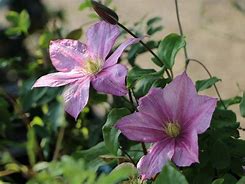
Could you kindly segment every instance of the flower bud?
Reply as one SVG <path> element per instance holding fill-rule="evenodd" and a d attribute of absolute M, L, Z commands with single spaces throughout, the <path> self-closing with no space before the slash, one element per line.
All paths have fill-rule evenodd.
<path fill-rule="evenodd" d="M 114 11 L 100 3 L 95 1 L 96 0 L 91 0 L 92 6 L 96 13 L 104 20 L 109 23 L 114 25 L 117 24 L 118 20 L 119 20 L 118 16 Z"/>

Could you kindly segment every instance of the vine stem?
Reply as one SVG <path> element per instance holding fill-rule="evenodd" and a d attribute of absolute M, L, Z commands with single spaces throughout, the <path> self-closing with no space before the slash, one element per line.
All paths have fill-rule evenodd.
<path fill-rule="evenodd" d="M 183 38 L 184 35 L 182 25 L 181 23 L 179 11 L 178 0 L 175 0 L 175 4 L 176 12 L 177 20 L 180 33 L 180 34 Z M 185 69 L 186 71 L 189 63 L 187 49 L 185 44 L 184 48 L 185 62 Z"/>
<path fill-rule="evenodd" d="M 152 51 L 153 50 L 149 48 L 144 42 L 140 40 L 139 42 L 154 56 L 159 62 L 163 63 L 159 57 Z M 126 27 L 125 26 L 118 22 L 117 23 L 118 27 L 119 26 L 135 38 L 139 38 L 137 36 Z M 167 67 L 165 70 L 168 76 L 168 77 L 172 79 L 171 75 L 167 69 Z"/>
<path fill-rule="evenodd" d="M 191 61 L 195 62 L 201 65 L 205 70 L 208 74 L 211 79 L 212 77 L 212 75 L 211 74 L 205 65 L 200 61 L 196 59 L 192 59 L 188 57 L 187 49 L 185 45 L 184 47 L 185 63 L 185 72 L 187 69 L 190 61 Z M 180 18 L 178 2 L 178 0 L 175 0 L 175 4 L 177 20 L 180 33 L 180 34 L 183 38 L 184 34 Z M 227 108 L 224 103 L 222 99 L 216 84 L 214 84 L 214 87 L 217 94 L 223 107 L 225 108 L 223 109 L 227 109 Z"/>
<path fill-rule="evenodd" d="M 210 78 L 214 77 L 212 75 L 205 65 L 200 61 L 196 59 L 193 59 L 189 58 L 188 61 L 192 61 L 197 63 L 203 67 L 204 69 L 208 74 Z M 216 84 L 214 84 L 214 87 L 217 94 L 223 107 L 225 108 L 223 109 L 227 109 L 227 108 L 224 103 L 222 99 Z"/>
<path fill-rule="evenodd" d="M 59 131 L 56 143 L 55 150 L 53 156 L 53 160 L 57 160 L 57 158 L 58 158 L 62 143 L 64 137 L 65 127 L 61 127 Z"/>
<path fill-rule="evenodd" d="M 130 155 L 120 146 L 119 148 L 129 159 L 136 168 L 137 166 L 137 165 Z"/>

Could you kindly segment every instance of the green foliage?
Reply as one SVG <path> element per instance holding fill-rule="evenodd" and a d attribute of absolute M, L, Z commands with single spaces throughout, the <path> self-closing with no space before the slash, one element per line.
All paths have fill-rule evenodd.
<path fill-rule="evenodd" d="M 216 83 L 219 81 L 220 81 L 222 80 L 217 78 L 217 77 L 213 77 L 205 80 L 200 80 L 196 81 L 196 87 L 197 91 L 202 91 L 211 87 Z"/>
<path fill-rule="evenodd" d="M 171 69 L 173 66 L 175 62 L 175 58 L 178 52 L 181 48 L 185 47 L 186 43 L 184 39 L 184 38 L 177 34 L 172 33 L 167 36 L 161 41 L 159 46 L 158 49 L 158 55 L 163 62 L 164 65 L 169 69 Z"/>
<path fill-rule="evenodd" d="M 114 127 L 117 121 L 124 116 L 125 116 L 131 113 L 130 112 L 129 110 L 125 108 L 120 108 L 122 109 L 112 109 L 111 111 L 108 115 L 107 120 L 102 129 L 105 145 L 110 153 L 114 155 L 117 155 L 118 150 L 119 146 L 118 137 L 120 133 L 115 127 Z"/>
<path fill-rule="evenodd" d="M 223 184 L 224 183 L 224 179 L 222 178 L 220 179 L 216 179 L 216 180 L 211 183 L 213 184 Z"/>
<path fill-rule="evenodd" d="M 0 80 L 0 169 L 1 183 L 56 184 L 128 184 L 152 183 L 159 184 L 234 184 L 241 184 L 245 183 L 244 175 L 245 141 L 240 137 L 238 129 L 240 125 L 234 112 L 224 108 L 220 101 L 213 115 L 209 129 L 198 137 L 199 153 L 199 163 L 193 164 L 189 167 L 179 167 L 167 164 L 157 176 L 155 180 L 141 181 L 135 165 L 144 154 L 140 143 L 128 140 L 115 128 L 116 122 L 121 118 L 137 110 L 135 104 L 131 103 L 127 96 L 121 97 L 102 94 L 93 89 L 90 90 L 88 106 L 83 110 L 76 121 L 64 112 L 64 106 L 61 96 L 62 88 L 47 88 L 31 89 L 34 82 L 39 76 L 54 72 L 54 68 L 51 64 L 48 49 L 51 40 L 66 38 L 76 40 L 81 38 L 84 29 L 83 25 L 77 25 L 77 29 L 71 30 L 63 27 L 64 19 L 62 12 L 53 12 L 48 8 L 44 8 L 51 12 L 46 15 L 48 19 L 43 26 L 37 29 L 32 21 L 36 17 L 30 17 L 26 10 L 19 12 L 9 11 L 6 16 L 10 26 L 2 29 L 12 39 L 0 38 L 5 47 L 1 50 L 0 67 L 0 73 L 4 76 Z M 136 102 L 153 87 L 165 87 L 172 79 L 166 78 L 165 69 L 173 69 L 178 52 L 186 45 L 184 37 L 174 33 L 168 35 L 160 41 L 151 39 L 163 30 L 161 18 L 145 16 L 128 29 L 138 36 L 150 35 L 144 42 L 154 53 L 155 49 L 160 59 L 152 58 L 152 62 L 160 69 L 141 68 L 137 58 L 149 51 L 141 44 L 133 44 L 125 53 L 126 63 L 131 65 L 126 80 L 127 86 Z M 118 20 L 115 11 L 105 7 L 112 4 L 112 0 L 103 0 L 103 5 L 93 4 L 98 14 L 105 19 L 110 18 Z M 245 117 L 245 92 L 242 97 L 237 96 L 222 100 L 228 109 L 232 104 L 240 107 L 241 115 Z M 84 0 L 80 5 L 80 10 L 87 14 L 92 21 L 99 19 L 92 9 L 92 4 L 90 0 Z M 204 80 L 197 80 L 196 85 L 197 91 L 208 89 L 221 80 L 216 77 Z M 8 76 L 11 72 L 16 74 L 15 80 Z M 129 37 L 126 32 L 122 30 L 122 37 Z M 64 132 L 63 139 L 60 132 L 62 128 Z M 14 43 L 14 53 L 10 47 Z M 150 148 L 150 144 L 146 144 L 146 149 Z M 29 35 L 30 26 L 33 34 Z M 11 54 L 5 54 L 5 49 Z M 53 159 L 55 153 L 57 158 Z M 31 46 L 27 45 L 31 42 Z"/>
<path fill-rule="evenodd" d="M 179 171 L 169 164 L 165 166 L 157 178 L 154 182 L 154 184 L 188 184 L 187 180 L 186 180 L 184 175 L 182 175 Z"/>
<path fill-rule="evenodd" d="M 82 28 L 78 28 L 78 29 L 73 30 L 69 33 L 67 34 L 66 38 L 68 39 L 72 39 L 76 40 L 80 39 L 81 35 L 82 37 L 83 32 Z"/>
<path fill-rule="evenodd" d="M 243 94 L 243 97 L 241 101 L 239 106 L 240 108 L 240 112 L 243 117 L 245 117 L 245 91 Z"/>
<path fill-rule="evenodd" d="M 145 95 L 149 90 L 152 87 L 163 87 L 170 81 L 168 80 L 163 78 L 163 74 L 164 72 L 165 71 L 161 70 L 158 72 L 152 69 L 143 69 L 135 66 L 129 71 L 127 79 L 127 86 L 130 88 L 134 89 L 136 97 L 140 97 Z"/>
<path fill-rule="evenodd" d="M 18 36 L 22 34 L 22 33 L 27 34 L 30 26 L 30 18 L 28 12 L 26 10 L 22 10 L 20 13 L 13 11 L 8 12 L 7 16 L 6 14 L 6 19 L 11 23 L 11 27 L 8 28 L 5 33 L 9 36 Z"/>
<path fill-rule="evenodd" d="M 92 6 L 91 1 L 92 0 L 85 0 L 80 4 L 79 9 L 79 10 L 83 11 L 83 10 L 91 7 Z"/>

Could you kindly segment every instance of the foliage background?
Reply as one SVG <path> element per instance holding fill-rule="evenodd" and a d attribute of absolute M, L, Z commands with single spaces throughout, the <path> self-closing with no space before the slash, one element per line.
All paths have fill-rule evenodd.
<path fill-rule="evenodd" d="M 13 42 L 4 36 L 4 29 L 10 25 L 5 19 L 8 10 L 1 7 L 0 15 L 1 39 L 0 49 L 1 57 L 1 75 L 5 76 L 1 79 L 1 86 L 8 90 L 10 94 L 17 97 L 17 101 L 13 105 L 6 95 L 1 93 L 1 110 L 6 109 L 13 114 L 10 114 L 6 111 L 2 111 L 1 121 L 5 121 L 0 127 L 1 138 L 5 137 L 0 141 L 1 155 L 1 164 L 17 172 L 10 180 L 22 181 L 24 173 L 26 178 L 31 177 L 32 172 L 25 165 L 36 165 L 35 169 L 42 169 L 46 167 L 50 169 L 47 173 L 40 174 L 40 181 L 47 181 L 54 183 L 49 175 L 63 174 L 69 176 L 75 171 L 68 166 L 74 164 L 74 160 L 64 157 L 61 162 L 50 165 L 46 163 L 34 164 L 43 157 L 48 161 L 53 159 L 57 144 L 56 140 L 62 132 L 62 127 L 66 126 L 65 139 L 61 154 L 72 154 L 79 150 L 91 147 L 102 139 L 101 128 L 105 120 L 106 109 L 102 110 L 98 104 L 97 108 L 86 108 L 81 115 L 81 120 L 75 122 L 70 117 L 64 118 L 61 99 L 55 97 L 60 93 L 59 89 L 50 90 L 42 89 L 30 91 L 30 87 L 35 79 L 43 74 L 53 70 L 48 59 L 47 50 L 48 39 L 64 37 L 71 31 L 83 25 L 84 31 L 90 24 L 91 19 L 87 17 L 89 10 L 79 11 L 78 6 L 82 2 L 77 0 L 70 2 L 63 0 L 58 2 L 49 0 L 33 1 L 19 0 L 21 1 L 11 1 L 15 4 L 22 3 L 29 11 L 33 10 L 31 16 L 33 22 L 29 31 L 32 35 L 27 37 L 23 35 Z M 180 1 L 181 17 L 187 39 L 187 45 L 190 56 L 202 60 L 212 73 L 223 80 L 217 84 L 224 99 L 242 94 L 245 88 L 245 81 L 243 68 L 245 55 L 245 38 L 243 33 L 244 23 L 244 1 L 234 0 L 223 0 L 221 4 L 219 0 L 205 0 L 201 1 L 189 0 L 188 2 Z M 116 7 L 120 20 L 129 26 L 145 17 L 148 19 L 155 16 L 161 16 L 164 27 L 163 31 L 153 35 L 152 39 L 159 40 L 171 32 L 178 32 L 173 0 L 157 0 L 151 1 L 133 0 L 114 0 L 111 7 Z M 193 80 L 209 78 L 198 65 L 191 64 L 189 73 Z M 139 56 L 136 61 L 141 67 L 154 68 L 150 61 L 151 56 L 147 53 Z M 184 70 L 183 55 L 179 54 L 174 69 L 176 75 Z M 86 156 L 90 159 L 97 156 L 78 152 L 74 157 Z M 35 141 L 40 142 L 44 155 L 33 156 L 40 150 Z M 102 101 L 106 100 L 105 96 L 94 96 L 89 98 Z M 82 170 L 87 169 L 82 160 L 77 166 Z M 14 160 L 5 152 L 6 147 L 15 156 Z M 204 92 L 215 97 L 215 91 L 211 89 Z M 103 145 L 99 145 L 100 154 L 106 154 Z M 16 5 L 11 8 L 16 11 L 21 9 L 21 5 Z M 101 170 L 108 173 L 111 168 L 106 166 Z M 29 123 L 33 126 L 26 128 L 22 121 Z M 6 125 L 6 119 L 11 120 L 10 127 Z M 243 128 L 245 119 L 239 119 Z M 66 169 L 51 172 L 60 167 Z M 73 178 L 67 177 L 68 181 L 72 183 Z M 7 43 L 14 44 L 12 50 Z M 18 87 L 20 94 L 14 94 Z M 231 114 L 231 122 L 236 122 Z M 40 9 L 35 9 L 37 4 Z M 91 178 L 95 175 L 92 171 Z M 21 59 L 15 56 L 21 55 Z M 27 155 L 24 151 L 27 147 Z M 116 103 L 111 106 L 116 107 Z M 88 137 L 93 135 L 93 139 Z M 3 4 L 6 0 L 0 2 Z M 81 40 L 85 39 L 83 35 Z"/>

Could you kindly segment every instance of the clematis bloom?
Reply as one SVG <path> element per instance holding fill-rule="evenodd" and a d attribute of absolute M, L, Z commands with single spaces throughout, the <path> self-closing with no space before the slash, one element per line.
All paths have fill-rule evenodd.
<path fill-rule="evenodd" d="M 119 58 L 127 47 L 135 43 L 139 42 L 141 38 L 131 38 L 127 40 L 118 47 L 113 54 L 107 57 L 120 33 L 119 27 L 116 25 L 112 25 L 104 21 L 101 21 L 91 26 L 87 32 L 87 40 L 86 44 L 80 42 L 76 40 L 66 39 L 51 41 L 49 50 L 51 59 L 53 66 L 60 72 L 53 73 L 43 76 L 37 80 L 33 86 L 33 88 L 38 87 L 57 87 L 67 85 L 63 93 L 65 107 L 65 111 L 67 112 L 76 119 L 88 101 L 90 82 L 97 91 L 107 93 L 118 96 L 123 96 L 127 94 L 127 90 L 125 84 L 125 78 L 127 74 L 127 70 L 125 66 L 117 63 Z"/>
<path fill-rule="evenodd" d="M 141 142 L 153 143 L 147 154 L 141 158 L 137 165 L 139 171 L 143 179 L 149 179 L 159 173 L 165 164 L 171 159 L 177 166 L 188 166 L 199 161 L 198 156 L 198 134 L 204 133 L 210 125 L 211 118 L 217 102 L 217 99 L 211 97 L 198 95 L 193 83 L 184 71 L 183 75 L 178 76 L 168 85 L 164 89 L 156 88 L 152 88 L 146 96 L 142 97 L 139 101 L 139 111 L 120 119 L 116 126 L 128 139 Z"/>

